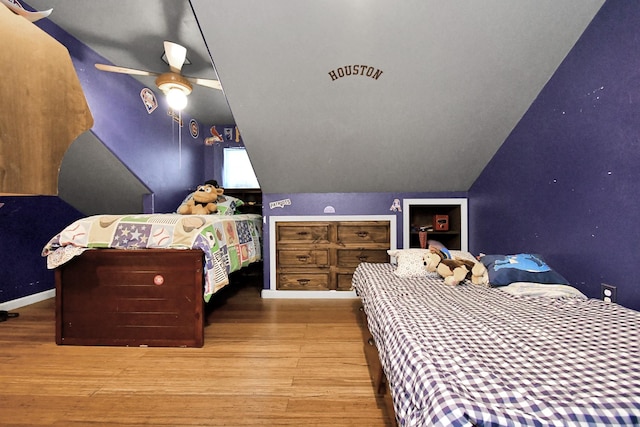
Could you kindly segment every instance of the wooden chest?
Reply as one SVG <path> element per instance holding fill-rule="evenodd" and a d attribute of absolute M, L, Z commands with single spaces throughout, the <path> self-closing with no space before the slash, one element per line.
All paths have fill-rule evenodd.
<path fill-rule="evenodd" d="M 278 221 L 276 228 L 276 289 L 281 290 L 350 290 L 353 272 L 360 262 L 389 262 L 387 251 L 390 247 L 390 223 L 386 221 Z"/>
<path fill-rule="evenodd" d="M 199 250 L 157 250 L 153 249 L 137 250 L 100 249 L 87 251 L 57 268 L 55 273 L 56 289 L 56 344 L 87 345 L 200 347 L 204 344 L 203 252 Z"/>

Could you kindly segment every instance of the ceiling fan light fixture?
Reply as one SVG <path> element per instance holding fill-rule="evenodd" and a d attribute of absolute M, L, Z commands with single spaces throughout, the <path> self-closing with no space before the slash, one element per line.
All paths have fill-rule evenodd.
<path fill-rule="evenodd" d="M 188 100 L 187 99 L 187 95 L 180 89 L 174 87 L 174 88 L 169 89 L 166 93 L 167 102 L 172 109 L 178 111 L 183 110 L 187 105 Z"/>
<path fill-rule="evenodd" d="M 187 104 L 187 97 L 192 91 L 192 86 L 190 82 L 180 75 L 175 73 L 170 72 L 159 75 L 156 79 L 157 87 L 166 95 L 169 106 L 175 110 L 181 110 L 185 108 Z"/>

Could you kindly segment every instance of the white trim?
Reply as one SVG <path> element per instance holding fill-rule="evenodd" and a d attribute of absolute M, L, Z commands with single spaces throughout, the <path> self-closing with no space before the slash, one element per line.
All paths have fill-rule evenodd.
<path fill-rule="evenodd" d="M 467 198 L 419 198 L 415 199 L 403 199 L 403 248 L 410 248 L 410 224 L 409 211 L 411 205 L 459 205 L 461 212 L 461 251 L 468 251 L 468 202 Z"/>
<path fill-rule="evenodd" d="M 262 298 L 356 298 L 355 292 L 351 291 L 303 291 L 281 290 L 276 290 L 276 223 L 288 221 L 302 222 L 323 221 L 389 221 L 390 225 L 390 249 L 397 249 L 397 219 L 396 215 L 354 215 L 330 216 L 269 216 L 269 252 L 270 256 L 269 269 L 269 289 L 262 289 Z"/>
<path fill-rule="evenodd" d="M 342 291 L 332 290 L 324 291 L 320 290 L 316 291 L 294 290 L 281 290 L 263 289 L 260 296 L 265 299 L 341 299 L 354 299 L 359 298 L 354 291 Z"/>
<path fill-rule="evenodd" d="M 49 299 L 55 297 L 55 289 L 49 290 L 27 296 L 13 300 L 2 303 L 0 303 L 0 310 L 4 310 L 8 311 L 26 306 Z"/>

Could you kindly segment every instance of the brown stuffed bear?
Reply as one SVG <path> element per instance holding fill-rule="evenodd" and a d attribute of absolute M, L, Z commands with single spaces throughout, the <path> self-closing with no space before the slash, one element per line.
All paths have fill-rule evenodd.
<path fill-rule="evenodd" d="M 217 212 L 217 206 L 216 202 L 225 190 L 217 186 L 217 182 L 213 181 L 207 181 L 204 185 L 200 185 L 189 200 L 181 205 L 176 212 L 184 215 L 194 214 L 199 215 L 205 215 Z"/>
<path fill-rule="evenodd" d="M 471 279 L 473 283 L 476 283 L 475 278 L 472 272 L 477 263 L 473 261 L 457 257 L 454 259 L 448 259 L 437 247 L 429 246 L 430 252 L 424 256 L 426 269 L 431 272 L 436 272 L 443 277 L 446 284 L 454 286 L 467 279 Z"/>

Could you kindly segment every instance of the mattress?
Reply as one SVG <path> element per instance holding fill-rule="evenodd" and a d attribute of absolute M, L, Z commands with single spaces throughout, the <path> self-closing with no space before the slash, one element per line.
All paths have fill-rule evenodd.
<path fill-rule="evenodd" d="M 353 287 L 361 298 L 390 388 L 398 421 L 406 426 L 509 426 L 640 425 L 640 313 L 618 305 L 597 300 L 572 297 L 551 298 L 514 295 L 499 289 L 463 283 L 454 287 L 446 285 L 440 277 L 427 275 L 415 278 L 402 278 L 395 275 L 392 264 L 361 263 L 353 275 Z"/>

